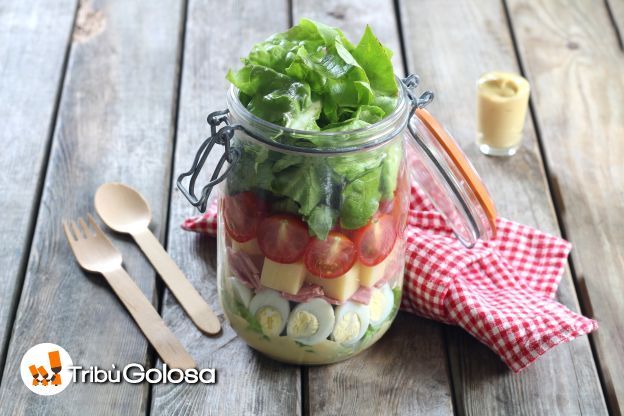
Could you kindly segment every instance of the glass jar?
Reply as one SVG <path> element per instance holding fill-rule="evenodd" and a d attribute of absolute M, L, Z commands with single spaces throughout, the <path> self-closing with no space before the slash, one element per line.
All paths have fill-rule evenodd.
<path fill-rule="evenodd" d="M 486 190 L 463 154 L 444 130 L 423 107 L 434 97 L 429 91 L 417 98 L 413 92 L 419 78 L 411 76 L 399 81 L 400 91 L 395 110 L 380 122 L 357 130 L 333 132 L 317 132 L 293 130 L 269 123 L 251 114 L 238 99 L 238 91 L 231 87 L 227 96 L 228 110 L 211 114 L 208 119 L 213 133 L 201 146 L 191 169 L 178 177 L 178 186 L 191 203 L 204 211 L 212 187 L 218 184 L 218 293 L 225 315 L 233 328 L 251 347 L 277 360 L 297 364 L 328 364 L 349 358 L 372 345 L 387 331 L 398 311 L 402 295 L 410 189 L 410 173 L 444 215 L 460 241 L 468 246 L 493 236 L 495 212 Z M 225 151 L 200 198 L 194 195 L 195 180 L 214 144 L 224 145 Z M 413 149 L 414 159 L 407 165 L 407 142 Z M 181 183 L 188 175 L 191 180 L 188 191 Z"/>

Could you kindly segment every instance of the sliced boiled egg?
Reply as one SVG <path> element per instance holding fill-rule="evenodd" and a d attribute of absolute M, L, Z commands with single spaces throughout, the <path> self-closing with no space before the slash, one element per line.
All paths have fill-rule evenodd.
<path fill-rule="evenodd" d="M 315 298 L 307 302 L 301 303 L 294 308 L 289 317 L 287 328 L 287 335 L 302 344 L 311 345 L 317 344 L 328 337 L 334 328 L 335 318 L 334 311 L 331 305 L 323 299 L 319 298 Z"/>
<path fill-rule="evenodd" d="M 361 339 L 369 326 L 370 316 L 370 312 L 368 307 L 359 303 L 353 302 L 348 302 L 337 307 L 335 312 L 336 320 L 332 335 L 333 340 L 344 345 L 350 345 Z"/>
<path fill-rule="evenodd" d="M 230 287 L 234 297 L 240 301 L 248 309 L 253 294 L 251 290 L 246 286 L 235 276 L 232 276 L 227 279 L 229 279 Z"/>
<path fill-rule="evenodd" d="M 376 288 L 372 290 L 371 297 L 369 304 L 370 316 L 370 324 L 377 326 L 387 319 L 392 310 L 394 303 L 394 295 L 392 290 L 387 283 L 380 288 Z"/>
<path fill-rule="evenodd" d="M 270 289 L 265 289 L 257 293 L 249 303 L 249 309 L 252 315 L 254 315 L 261 327 L 264 334 L 268 336 L 277 336 L 283 331 L 288 319 L 290 308 L 289 302 L 278 294 L 278 292 Z"/>

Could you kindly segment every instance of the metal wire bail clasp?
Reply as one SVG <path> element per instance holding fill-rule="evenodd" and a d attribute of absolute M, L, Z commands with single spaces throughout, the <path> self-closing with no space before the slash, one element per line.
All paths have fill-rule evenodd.
<path fill-rule="evenodd" d="M 410 74 L 401 80 L 407 90 L 407 94 L 412 104 L 412 108 L 410 112 L 410 117 L 414 113 L 416 109 L 426 107 L 434 98 L 434 93 L 428 90 L 423 92 L 418 98 L 415 94 L 415 88 L 420 84 L 420 79 L 418 75 Z"/>
<path fill-rule="evenodd" d="M 228 110 L 214 111 L 207 117 L 207 121 L 211 128 L 211 135 L 200 146 L 195 156 L 191 169 L 179 175 L 176 181 L 176 185 L 189 202 L 201 212 L 205 212 L 210 194 L 214 186 L 224 180 L 240 157 L 240 151 L 232 147 L 230 141 L 234 135 L 235 130 L 239 129 L 240 126 L 234 125 L 230 125 L 227 119 Z M 215 144 L 221 145 L 225 147 L 224 152 L 217 164 L 212 174 L 209 182 L 203 187 L 199 199 L 195 194 L 195 182 L 207 158 Z M 190 180 L 188 189 L 185 188 L 182 181 L 190 175 Z M 226 161 L 229 165 L 222 174 L 221 171 Z M 217 129 L 222 123 L 226 124 L 218 130 Z"/>

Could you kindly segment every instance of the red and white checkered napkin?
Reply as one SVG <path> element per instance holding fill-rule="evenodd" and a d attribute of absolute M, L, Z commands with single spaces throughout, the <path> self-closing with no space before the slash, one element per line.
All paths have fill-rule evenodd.
<path fill-rule="evenodd" d="M 574 312 L 554 300 L 555 295 L 571 245 L 566 241 L 529 227 L 501 218 L 497 219 L 497 239 L 488 242 L 481 241 L 472 249 L 465 248 L 454 236 L 441 215 L 419 189 L 412 185 L 412 197 L 407 234 L 407 251 L 402 310 L 446 323 L 459 325 L 498 354 L 514 372 L 520 371 L 557 344 L 568 341 L 597 329 L 597 322 Z M 183 229 L 215 235 L 217 207 L 214 203 L 204 215 L 187 219 L 183 225 Z"/>

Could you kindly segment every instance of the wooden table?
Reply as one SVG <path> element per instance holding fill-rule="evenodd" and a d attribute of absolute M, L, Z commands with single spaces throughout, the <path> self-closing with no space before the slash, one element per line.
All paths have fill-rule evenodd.
<path fill-rule="evenodd" d="M 505 0 L 293 1 L 234 2 L 225 0 L 149 1 L 4 0 L 0 6 L 0 113 L 1 117 L 0 188 L 0 414 L 168 415 L 173 414 L 344 414 L 595 415 L 624 413 L 624 58 L 624 1 Z M 217 385 L 75 384 L 56 397 L 39 397 L 27 390 L 17 376 L 20 359 L 27 349 L 40 342 L 55 342 L 69 351 L 76 363 L 104 368 L 133 362 L 159 366 L 153 350 L 102 279 L 80 271 L 62 234 L 61 221 L 93 212 L 93 192 L 103 182 L 120 180 L 142 191 L 153 207 L 155 232 L 204 297 L 220 312 L 216 296 L 214 240 L 181 231 L 180 222 L 193 211 L 172 184 L 175 175 L 188 167 L 200 140 L 207 135 L 206 114 L 225 107 L 226 71 L 258 41 L 305 16 L 341 27 L 356 41 L 367 22 L 394 51 L 397 72 L 416 72 L 437 97 L 430 109 L 452 131 L 490 189 L 501 215 L 567 237 L 575 246 L 558 294 L 561 302 L 600 321 L 598 332 L 556 348 L 519 375 L 512 374 L 492 352 L 459 329 L 402 313 L 384 339 L 360 357 L 336 365 L 310 368 L 278 364 L 251 351 L 226 324 L 222 335 L 212 339 L 199 333 L 129 239 L 110 234 L 124 255 L 126 267 L 201 367 L 217 368 Z M 481 73 L 496 69 L 522 72 L 532 83 L 531 111 L 521 151 L 511 159 L 487 158 L 475 147 L 475 82 Z"/>

